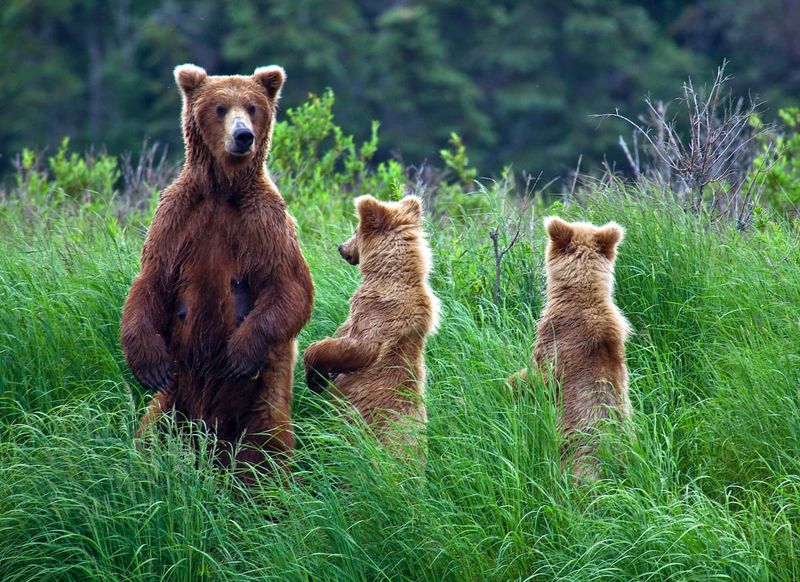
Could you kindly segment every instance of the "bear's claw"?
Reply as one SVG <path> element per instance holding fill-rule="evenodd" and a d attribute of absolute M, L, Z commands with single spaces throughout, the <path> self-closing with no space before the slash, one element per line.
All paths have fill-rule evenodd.
<path fill-rule="evenodd" d="M 263 364 L 259 362 L 230 361 L 223 374 L 226 379 L 230 379 L 242 377 L 246 377 L 250 379 L 256 379 L 260 373 Z"/>
<path fill-rule="evenodd" d="M 144 369 L 135 374 L 137 379 L 143 386 L 151 390 L 158 390 L 167 386 L 172 379 L 172 365 L 168 362 L 163 362 L 159 365 L 151 366 Z"/>

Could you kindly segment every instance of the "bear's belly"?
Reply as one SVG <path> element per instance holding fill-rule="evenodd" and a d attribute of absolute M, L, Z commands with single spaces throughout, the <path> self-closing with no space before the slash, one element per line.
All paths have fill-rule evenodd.
<path fill-rule="evenodd" d="M 172 325 L 172 350 L 179 366 L 185 365 L 196 371 L 210 371 L 223 365 L 221 359 L 224 354 L 229 337 L 253 309 L 254 297 L 247 279 L 238 273 L 231 262 L 208 261 L 202 268 L 195 267 L 180 273 L 180 281 L 176 292 Z"/>

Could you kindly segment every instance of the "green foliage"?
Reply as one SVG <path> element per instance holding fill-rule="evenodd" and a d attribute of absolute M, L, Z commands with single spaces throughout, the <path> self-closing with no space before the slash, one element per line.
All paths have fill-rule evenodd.
<path fill-rule="evenodd" d="M 450 137 L 450 148 L 440 150 L 439 154 L 444 164 L 445 168 L 431 201 L 431 212 L 438 217 L 447 217 L 459 219 L 478 213 L 488 213 L 493 206 L 493 201 L 491 197 L 495 192 L 496 188 L 486 189 L 481 187 L 477 180 L 477 169 L 470 164 L 466 148 L 458 134 L 452 133 Z"/>
<path fill-rule="evenodd" d="M 357 192 L 370 193 L 378 197 L 389 197 L 399 183 L 405 183 L 405 178 L 402 166 L 394 160 L 378 163 L 373 170 L 370 163 L 378 147 L 378 122 L 373 122 L 370 138 L 357 147 L 353 135 L 347 135 L 333 120 L 334 94 L 329 89 L 321 96 L 312 95 L 308 102 L 287 112 L 287 119 L 277 124 L 273 139 L 273 153 L 268 163 L 272 173 L 276 176 L 284 196 L 290 202 L 308 203 L 312 201 L 328 209 L 332 203 L 337 204 L 346 199 L 345 194 Z"/>
<path fill-rule="evenodd" d="M 776 210 L 797 213 L 800 208 L 800 108 L 793 107 L 779 110 L 778 114 L 784 126 L 781 132 L 765 140 L 762 154 L 754 160 L 750 180 L 759 191 L 764 202 Z M 753 124 L 761 124 L 760 119 L 754 119 Z"/>
<path fill-rule="evenodd" d="M 299 445 L 289 480 L 256 475 L 256 485 L 246 488 L 205 455 L 214 438 L 197 426 L 187 434 L 171 429 L 148 444 L 134 442 L 133 432 L 147 399 L 125 365 L 118 338 L 120 310 L 138 264 L 147 218 L 132 213 L 121 226 L 112 201 L 64 213 L 53 197 L 16 193 L 0 206 L 0 577 L 4 580 L 557 580 L 792 580 L 800 578 L 800 359 L 800 238 L 797 224 L 762 209 L 751 232 L 720 221 L 710 229 L 702 217 L 678 209 L 664 192 L 599 186 L 586 194 L 584 206 L 560 201 L 545 210 L 568 219 L 620 222 L 627 230 L 616 265 L 616 301 L 635 329 L 627 347 L 636 440 L 611 435 L 602 459 L 606 477 L 593 485 L 576 486 L 561 472 L 554 393 L 538 381 L 523 393 L 510 393 L 503 378 L 529 363 L 536 318 L 542 306 L 544 240 L 541 205 L 519 211 L 507 195 L 509 176 L 487 188 L 491 211 L 428 224 L 434 261 L 431 285 L 443 302 L 442 326 L 427 348 L 428 453 L 425 466 L 396 460 L 357 422 L 343 421 L 340 407 L 308 391 L 296 369 L 294 413 Z M 273 167 L 301 228 L 301 241 L 317 287 L 314 314 L 299 338 L 299 349 L 333 332 L 345 317 L 360 274 L 337 255 L 336 245 L 352 231 L 353 212 L 344 195 L 378 183 L 381 197 L 396 198 L 404 189 L 403 168 L 372 171 L 360 164 L 374 152 L 375 138 L 360 146 L 332 122 L 332 96 L 324 95 L 294 112 L 277 130 Z M 494 261 L 488 230 L 499 224 L 507 241 L 518 224 L 523 233 L 502 262 L 500 305 L 492 304 Z M 457 181 L 471 175 L 465 152 L 456 142 L 448 158 Z M 57 181 L 45 172 L 19 184 L 24 188 Z M 30 152 L 22 161 L 34 168 Z"/>
<path fill-rule="evenodd" d="M 378 149 L 378 122 L 373 122 L 369 139 L 357 146 L 355 139 L 335 123 L 333 112 L 335 100 L 332 90 L 328 90 L 321 96 L 311 95 L 309 101 L 299 107 L 287 110 L 286 119 L 277 124 L 274 135 L 272 153 L 268 163 L 270 171 L 276 179 L 284 197 L 291 203 L 304 203 L 307 209 L 312 206 L 313 220 L 321 220 L 332 212 L 351 214 L 349 199 L 357 195 L 369 193 L 381 199 L 394 200 L 402 197 L 411 186 L 402 165 L 394 159 L 373 164 L 373 157 Z M 460 219 L 490 212 L 501 188 L 505 188 L 507 193 L 514 176 L 506 169 L 501 180 L 487 188 L 476 183 L 477 169 L 470 164 L 466 148 L 459 136 L 454 133 L 451 137 L 451 148 L 439 151 L 445 167 L 441 180 L 433 186 L 435 193 L 428 202 L 432 213 L 437 217 Z M 303 223 L 309 219 L 309 214 L 297 218 Z"/>
<path fill-rule="evenodd" d="M 49 171 L 44 169 L 41 156 L 29 149 L 24 149 L 20 156 L 20 171 L 17 175 L 17 189 L 44 206 L 49 200 L 56 205 L 68 201 L 86 204 L 93 202 L 108 203 L 113 195 L 115 185 L 120 177 L 116 158 L 103 153 L 98 155 L 90 154 L 82 155 L 69 149 L 70 138 L 64 138 L 55 154 L 46 160 Z"/>
<path fill-rule="evenodd" d="M 472 187 L 477 176 L 477 169 L 470 166 L 465 147 L 459 135 L 453 132 L 450 137 L 450 141 L 451 149 L 444 149 L 440 150 L 440 155 L 447 169 L 452 171 L 458 183 L 464 188 L 468 188 Z"/>

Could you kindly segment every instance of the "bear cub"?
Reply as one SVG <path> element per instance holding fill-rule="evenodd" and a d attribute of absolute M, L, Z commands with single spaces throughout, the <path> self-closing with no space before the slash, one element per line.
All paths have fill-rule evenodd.
<path fill-rule="evenodd" d="M 551 379 L 561 387 L 561 402 L 559 428 L 568 441 L 564 453 L 573 452 L 572 471 L 576 478 L 594 478 L 598 476 L 596 461 L 597 444 L 590 432 L 605 419 L 627 420 L 631 415 L 624 344 L 629 332 L 629 324 L 613 301 L 614 270 L 617 248 L 624 236 L 624 230 L 614 222 L 599 227 L 583 222 L 568 223 L 556 217 L 547 217 L 545 225 L 549 238 L 546 254 L 546 302 L 538 323 L 533 359 L 546 381 Z M 575 432 L 585 433 L 580 437 L 575 437 Z"/>
<path fill-rule="evenodd" d="M 437 330 L 440 302 L 428 285 L 431 257 L 422 226 L 422 203 L 418 197 L 408 196 L 395 203 L 383 203 L 370 196 L 361 196 L 354 201 L 360 221 L 354 236 L 338 248 L 345 261 L 360 268 L 362 283 L 351 299 L 349 317 L 332 337 L 312 344 L 303 355 L 308 387 L 318 393 L 330 382 L 338 393 L 349 401 L 372 428 L 378 438 L 386 444 L 397 442 L 392 434 L 391 423 L 401 419 L 411 419 L 423 427 L 427 420 L 424 398 L 425 373 L 424 352 L 427 336 Z M 405 442 L 414 446 L 418 441 L 412 437 Z"/>

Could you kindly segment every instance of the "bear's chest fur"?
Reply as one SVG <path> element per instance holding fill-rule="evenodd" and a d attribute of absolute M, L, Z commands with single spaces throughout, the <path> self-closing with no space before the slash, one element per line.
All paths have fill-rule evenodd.
<path fill-rule="evenodd" d="M 204 203 L 196 208 L 187 227 L 180 232 L 177 242 L 178 250 L 172 269 L 175 288 L 175 300 L 172 324 L 172 346 L 190 361 L 197 364 L 211 361 L 224 349 L 226 341 L 252 310 L 262 277 L 260 272 L 266 269 L 269 256 L 265 249 L 253 248 L 253 241 L 259 241 L 249 231 L 248 221 L 238 208 Z"/>

